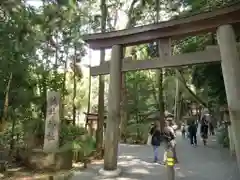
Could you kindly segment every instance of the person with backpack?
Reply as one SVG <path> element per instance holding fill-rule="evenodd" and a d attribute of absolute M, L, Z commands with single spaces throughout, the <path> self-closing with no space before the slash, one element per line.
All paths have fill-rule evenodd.
<path fill-rule="evenodd" d="M 152 148 L 153 146 L 154 156 L 154 162 L 157 162 L 158 160 L 158 153 L 159 155 L 158 151 L 161 141 L 160 123 L 159 121 L 155 121 L 155 123 L 153 127 L 151 129 L 149 133 L 152 137 L 151 142 Z"/>
<path fill-rule="evenodd" d="M 173 128 L 172 128 L 170 124 L 172 124 L 168 121 L 165 121 L 165 126 L 163 132 L 163 139 L 165 146 L 165 150 L 164 155 L 163 164 L 165 164 L 167 159 L 167 152 L 170 148 L 173 152 L 174 158 L 175 159 L 175 163 L 178 163 L 178 160 L 176 152 L 176 135 Z"/>

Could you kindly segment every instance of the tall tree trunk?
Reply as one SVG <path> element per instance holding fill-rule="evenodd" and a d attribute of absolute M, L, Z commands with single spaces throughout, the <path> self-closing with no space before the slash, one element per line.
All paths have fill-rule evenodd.
<path fill-rule="evenodd" d="M 159 119 L 161 126 L 161 130 L 163 133 L 164 123 L 164 119 L 165 113 L 164 115 L 165 110 L 164 101 L 164 97 L 163 90 L 164 92 L 163 85 L 163 80 L 164 76 L 163 73 L 163 69 L 158 69 L 156 72 L 157 83 L 158 91 L 158 109 L 160 112 L 160 119 Z"/>
<path fill-rule="evenodd" d="M 42 90 L 41 95 L 42 102 L 41 111 L 41 117 L 45 122 L 46 118 L 46 115 L 47 101 L 46 102 L 47 96 L 47 92 L 48 86 L 47 88 L 48 75 L 49 71 L 48 73 L 50 67 L 49 63 L 50 61 L 49 59 L 50 55 L 48 51 L 47 50 L 46 55 L 45 62 L 43 66 L 43 68 L 44 70 L 42 74 L 42 78 L 40 83 L 41 83 Z M 49 39 L 46 43 L 46 49 L 50 49 L 50 44 Z M 48 31 L 47 33 L 49 33 Z"/>
<path fill-rule="evenodd" d="M 181 96 L 180 87 L 180 83 L 178 78 L 175 79 L 176 84 L 176 88 L 175 101 L 175 105 L 174 112 L 175 122 L 179 122 L 180 120 L 181 104 Z"/>
<path fill-rule="evenodd" d="M 75 102 L 76 98 L 76 90 L 77 86 L 76 81 L 76 59 L 77 57 L 76 52 L 77 50 L 75 45 L 74 49 L 74 53 L 73 64 L 73 90 L 72 105 L 72 109 L 73 121 L 73 125 L 76 125 L 76 106 Z"/>
<path fill-rule="evenodd" d="M 139 97 L 138 88 L 138 84 L 135 79 L 134 83 L 135 95 L 134 103 L 135 109 L 136 122 L 137 126 L 137 137 L 136 142 L 137 144 L 140 136 L 139 127 Z"/>
<path fill-rule="evenodd" d="M 61 91 L 61 106 L 60 115 L 61 119 L 64 119 L 65 103 L 65 97 L 66 83 L 67 69 L 68 57 L 69 59 L 68 55 L 68 51 L 66 52 L 64 53 L 66 53 L 66 57 L 64 66 L 64 70 L 63 81 Z M 63 59 L 63 54 L 61 55 L 62 57 Z"/>
<path fill-rule="evenodd" d="M 164 69 L 158 69 L 156 72 L 157 81 L 158 93 L 158 108 L 160 112 L 160 118 L 161 132 L 163 132 L 164 124 L 165 109 L 164 102 L 164 97 L 163 90 L 164 92 L 163 85 L 164 73 Z M 158 23 L 160 18 L 160 0 L 156 0 L 156 23 Z M 159 52 L 158 54 L 160 55 L 160 49 L 157 51 Z M 160 48 L 159 46 L 160 46 L 158 42 L 157 42 L 158 44 L 158 48 Z"/>
<path fill-rule="evenodd" d="M 10 73 L 10 75 L 6 89 L 5 99 L 4 104 L 3 111 L 3 115 L 1 119 L 0 126 L 0 132 L 4 130 L 5 126 L 5 122 L 7 118 L 8 113 L 9 99 L 9 95 L 10 87 L 12 80 L 12 73 Z"/>
<path fill-rule="evenodd" d="M 89 82 L 88 89 L 88 100 L 87 109 L 87 113 L 85 123 L 85 129 L 87 129 L 88 125 L 88 115 L 90 111 L 91 101 L 91 86 L 92 84 L 91 79 L 92 81 L 91 77 L 90 66 L 89 69 L 89 80 L 88 84 Z"/>
<path fill-rule="evenodd" d="M 128 114 L 126 110 L 125 109 L 127 101 L 126 96 L 127 98 L 126 82 L 126 78 L 125 73 L 122 73 L 121 79 L 122 77 L 121 88 L 121 114 L 120 131 L 120 137 L 125 136 L 125 131 L 127 124 Z M 126 29 L 130 28 L 135 25 L 134 19 L 133 15 L 134 9 L 135 4 L 139 1 L 137 0 L 132 0 L 132 2 L 128 11 L 128 21 L 125 28 Z M 125 56 L 126 52 L 129 52 L 131 55 L 131 53 L 134 48 L 132 47 L 128 47 L 128 49 L 125 48 L 123 53 Z"/>
<path fill-rule="evenodd" d="M 42 75 L 42 83 L 41 81 L 42 85 L 42 95 L 41 95 L 43 103 L 42 104 L 42 109 L 41 107 L 42 115 L 42 119 L 44 119 L 45 121 L 46 117 L 46 105 L 47 91 L 47 77 L 45 71 Z"/>
<path fill-rule="evenodd" d="M 56 80 L 57 76 L 58 72 L 57 73 L 58 67 L 58 56 L 59 58 L 58 49 L 58 37 L 56 34 L 55 39 L 56 37 L 56 42 L 55 40 L 57 47 L 56 45 L 55 52 L 55 57 L 54 70 L 54 74 Z M 55 85 L 54 90 L 57 90 L 57 81 L 55 81 Z"/>
<path fill-rule="evenodd" d="M 17 118 L 13 118 L 12 120 L 11 135 L 10 148 L 9 155 L 11 155 L 14 149 L 15 145 L 15 138 L 14 140 L 15 133 L 16 119 Z"/>
<path fill-rule="evenodd" d="M 105 76 L 101 75 L 99 77 L 99 88 L 98 107 L 98 114 L 97 129 L 96 136 L 97 148 L 98 152 L 102 152 L 103 147 L 103 134 L 104 116 L 104 94 L 105 86 L 104 77 Z M 101 15 L 102 13 L 101 22 L 101 32 L 105 32 L 106 26 L 107 11 L 106 0 L 101 0 Z M 101 49 L 100 52 L 100 63 L 103 64 L 105 60 L 105 49 Z M 100 156 L 103 157 L 103 153 L 101 153 Z"/>

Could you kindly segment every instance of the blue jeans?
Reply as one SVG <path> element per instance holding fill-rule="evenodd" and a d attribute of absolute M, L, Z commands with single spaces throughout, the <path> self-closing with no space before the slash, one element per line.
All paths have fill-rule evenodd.
<path fill-rule="evenodd" d="M 159 146 L 153 146 L 154 154 L 154 161 L 158 161 L 158 150 Z"/>

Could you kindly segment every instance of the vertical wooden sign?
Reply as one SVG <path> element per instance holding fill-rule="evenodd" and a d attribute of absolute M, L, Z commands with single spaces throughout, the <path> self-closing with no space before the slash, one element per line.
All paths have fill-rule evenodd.
<path fill-rule="evenodd" d="M 59 111 L 60 105 L 60 94 L 59 92 L 55 92 L 51 91 L 47 93 L 47 110 L 46 115 L 45 128 L 44 145 L 43 150 L 47 152 L 53 152 L 57 149 L 59 148 L 59 137 L 60 119 Z"/>

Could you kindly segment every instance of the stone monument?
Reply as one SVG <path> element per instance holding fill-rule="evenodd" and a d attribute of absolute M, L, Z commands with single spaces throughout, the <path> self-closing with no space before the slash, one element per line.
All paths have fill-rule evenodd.
<path fill-rule="evenodd" d="M 45 125 L 45 130 L 44 143 L 43 150 L 46 152 L 55 152 L 59 147 L 59 135 L 60 121 L 59 110 L 60 104 L 60 94 L 59 92 L 49 91 L 47 94 L 47 109 Z"/>
<path fill-rule="evenodd" d="M 43 148 L 37 149 L 30 149 L 32 150 L 26 152 L 28 160 L 27 160 L 29 167 L 30 167 L 36 170 L 44 170 L 48 169 L 53 170 L 68 169 L 72 168 L 72 151 L 71 149 L 67 150 L 62 150 L 60 146 L 59 146 L 60 124 L 61 123 L 60 118 L 60 114 L 59 110 L 60 104 L 60 94 L 59 92 L 49 91 L 47 94 L 47 102 L 45 126 L 44 141 L 44 143 Z"/>

